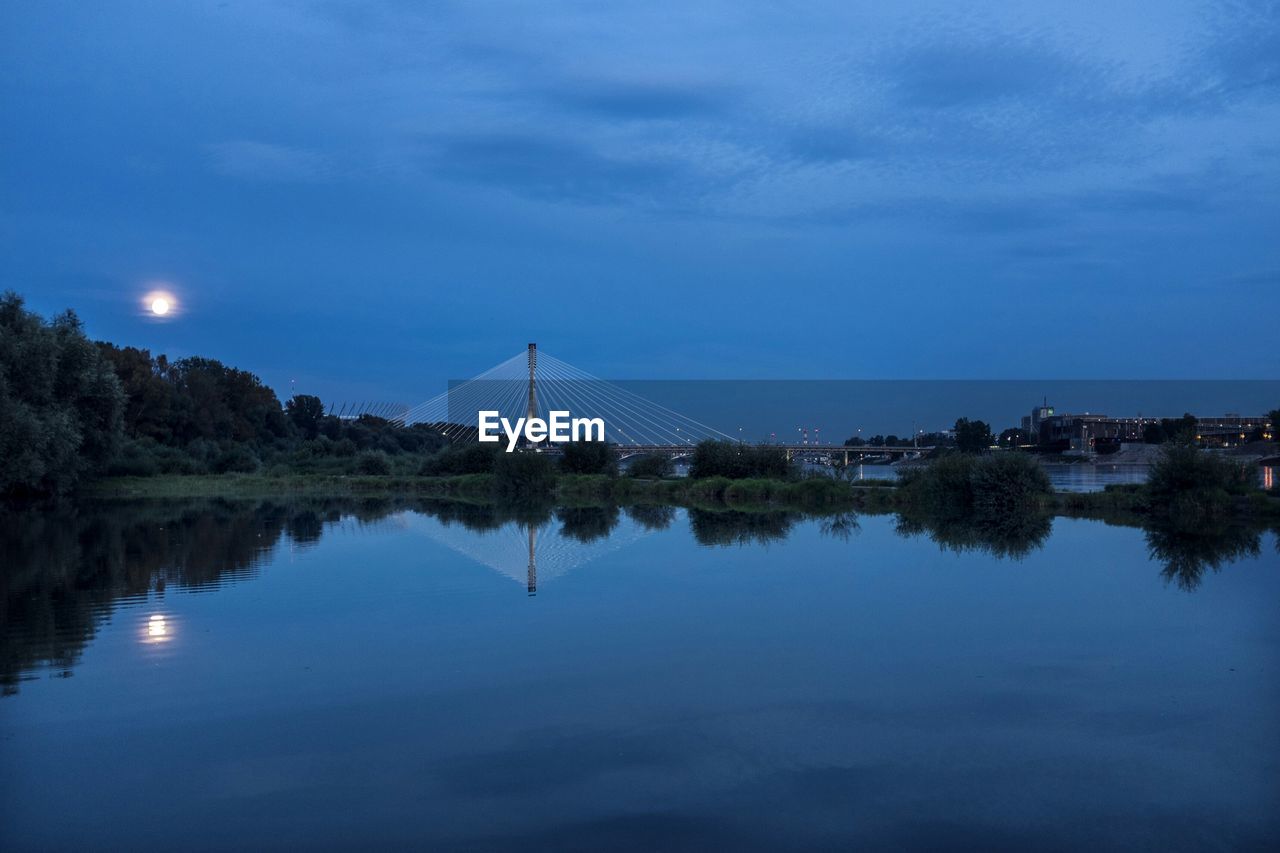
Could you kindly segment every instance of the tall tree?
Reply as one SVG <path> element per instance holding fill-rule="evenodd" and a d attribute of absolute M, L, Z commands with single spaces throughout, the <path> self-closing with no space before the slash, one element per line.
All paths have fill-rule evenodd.
<path fill-rule="evenodd" d="M 320 398 L 312 395 L 296 395 L 286 403 L 286 414 L 290 421 L 302 436 L 308 439 L 314 439 L 318 434 L 321 421 L 324 416 L 324 407 Z"/>
<path fill-rule="evenodd" d="M 613 446 L 604 442 L 584 441 L 565 442 L 561 447 L 562 455 L 560 461 L 561 471 L 573 474 L 601 474 L 615 477 L 618 472 L 618 465 Z"/>
<path fill-rule="evenodd" d="M 967 418 L 960 418 L 955 423 L 954 427 L 957 448 L 963 453 L 979 453 L 987 451 L 995 441 L 989 425 L 981 420 L 971 420 Z"/>
<path fill-rule="evenodd" d="M 153 359 L 149 350 L 130 347 L 119 347 L 106 342 L 99 342 L 98 346 L 102 354 L 112 365 L 125 393 L 124 427 L 125 435 L 130 438 L 151 438 L 161 442 L 171 441 L 173 434 L 171 419 L 174 399 L 174 388 L 168 377 L 168 363 L 164 354 Z"/>
<path fill-rule="evenodd" d="M 48 322 L 25 309 L 22 298 L 8 291 L 0 297 L 0 494 L 62 493 L 74 487 L 81 476 L 100 470 L 114 455 L 121 439 L 124 396 L 113 369 L 86 335 L 75 313 L 68 311 Z"/>

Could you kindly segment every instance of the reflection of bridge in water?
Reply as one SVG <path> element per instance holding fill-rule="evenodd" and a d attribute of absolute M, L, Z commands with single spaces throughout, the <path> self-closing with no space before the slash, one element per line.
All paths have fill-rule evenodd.
<path fill-rule="evenodd" d="M 529 595 L 535 595 L 539 584 L 558 578 L 580 567 L 627 547 L 652 532 L 627 517 L 610 518 L 609 530 L 588 540 L 566 533 L 563 524 L 555 518 L 539 523 L 510 521 L 492 530 L 472 530 L 457 522 L 449 522 L 430 516 L 407 512 L 402 520 L 407 528 L 423 533 L 433 540 L 525 586 Z"/>
<path fill-rule="evenodd" d="M 405 424 L 436 424 L 451 441 L 475 438 L 479 411 L 492 411 L 513 423 L 520 418 L 548 419 L 551 411 L 569 412 L 578 417 L 600 418 L 604 421 L 605 437 L 622 459 L 639 455 L 656 455 L 674 459 L 689 456 L 701 440 L 742 441 L 737 438 L 588 373 L 540 350 L 532 343 L 520 353 L 466 381 L 453 384 L 449 390 L 404 412 L 397 420 Z M 789 457 L 814 461 L 819 457 L 845 464 L 869 457 L 900 459 L 928 452 L 932 447 L 901 446 L 887 447 L 847 447 L 801 444 L 769 444 L 780 448 Z M 542 444 L 535 449 L 557 452 L 553 445 Z"/>

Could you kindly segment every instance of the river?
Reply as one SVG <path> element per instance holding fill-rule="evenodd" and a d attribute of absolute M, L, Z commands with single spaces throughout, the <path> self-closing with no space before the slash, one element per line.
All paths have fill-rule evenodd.
<path fill-rule="evenodd" d="M 1280 561 L 1275 531 L 1236 529 L 1180 534 L 1057 517 L 965 524 L 883 516 L 808 517 L 659 508 L 499 510 L 459 505 L 368 500 L 297 503 L 126 504 L 5 520 L 4 698 L 0 698 L 0 844 L 5 850 L 347 848 L 590 850 L 1054 848 L 1133 849 L 1273 848 L 1280 839 L 1280 618 Z"/>

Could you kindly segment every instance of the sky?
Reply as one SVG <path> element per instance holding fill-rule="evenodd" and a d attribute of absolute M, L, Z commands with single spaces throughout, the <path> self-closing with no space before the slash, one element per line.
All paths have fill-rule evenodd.
<path fill-rule="evenodd" d="M 48 2 L 0 7 L 0 236 L 2 281 L 43 314 L 74 307 L 92 336 L 179 356 L 202 354 L 257 373 L 275 387 L 340 400 L 417 402 L 522 350 L 528 341 L 600 377 L 636 379 L 921 378 L 1280 378 L 1280 6 L 1275 3 L 874 3 L 318 2 Z M 159 286 L 174 293 L 179 308 L 161 322 L 138 310 L 142 295 Z"/>

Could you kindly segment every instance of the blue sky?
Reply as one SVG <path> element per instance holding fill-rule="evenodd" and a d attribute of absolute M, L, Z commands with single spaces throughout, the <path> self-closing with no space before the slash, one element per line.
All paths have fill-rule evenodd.
<path fill-rule="evenodd" d="M 600 376 L 624 378 L 1148 377 L 1277 378 L 1280 367 L 1280 8 L 1274 3 L 1007 3 L 966 10 L 955 3 L 575 3 L 231 2 L 7 4 L 0 11 L 3 281 L 43 313 L 74 306 L 94 335 L 173 354 L 206 354 L 327 398 L 417 401 L 520 350 L 528 340 Z M 138 298 L 158 281 L 178 295 L 182 311 L 166 323 L 139 316 Z"/>

